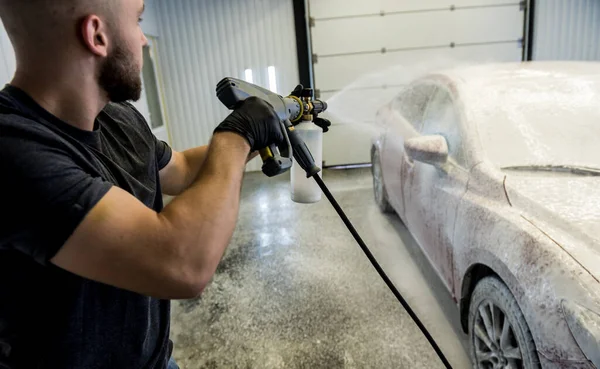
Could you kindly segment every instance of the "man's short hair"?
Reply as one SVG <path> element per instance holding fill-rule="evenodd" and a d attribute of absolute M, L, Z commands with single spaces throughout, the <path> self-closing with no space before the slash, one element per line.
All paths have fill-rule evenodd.
<path fill-rule="evenodd" d="M 55 41 L 63 39 L 71 33 L 76 31 L 74 27 L 77 20 L 82 17 L 91 14 L 95 14 L 105 17 L 112 13 L 112 6 L 117 0 L 0 0 L 0 17 L 15 49 L 33 47 L 42 47 L 49 46 Z"/>

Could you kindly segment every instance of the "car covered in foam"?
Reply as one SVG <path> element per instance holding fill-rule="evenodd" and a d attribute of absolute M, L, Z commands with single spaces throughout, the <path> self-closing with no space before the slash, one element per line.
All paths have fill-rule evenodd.
<path fill-rule="evenodd" d="M 463 328 L 469 335 L 471 357 L 476 368 L 600 368 L 600 63 L 566 62 L 533 62 L 470 66 L 428 75 L 413 82 L 377 113 L 377 120 L 385 129 L 372 148 L 373 175 L 375 198 L 382 210 L 398 214 L 454 297 L 460 309 Z"/>

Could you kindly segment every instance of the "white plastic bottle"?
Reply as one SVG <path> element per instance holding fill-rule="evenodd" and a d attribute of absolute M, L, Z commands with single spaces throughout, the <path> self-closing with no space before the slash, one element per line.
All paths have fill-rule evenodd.
<path fill-rule="evenodd" d="M 318 186 L 313 178 L 307 178 L 304 171 L 295 160 L 291 170 L 291 197 L 294 202 L 308 204 L 317 202 L 321 200 L 322 194 L 321 190 Z M 317 166 L 321 167 L 322 163 L 323 129 L 311 122 L 302 122 L 294 127 L 299 136 L 303 139 L 311 153 Z M 317 175 L 322 176 L 322 171 Z"/>

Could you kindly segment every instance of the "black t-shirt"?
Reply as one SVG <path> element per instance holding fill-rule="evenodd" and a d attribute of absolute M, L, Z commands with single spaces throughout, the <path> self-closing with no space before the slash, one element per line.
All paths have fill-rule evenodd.
<path fill-rule="evenodd" d="M 3 196 L 0 202 L 0 368 L 20 369 L 25 368 L 81 369 L 102 368 L 166 368 L 172 347 L 169 338 L 170 303 L 85 279 L 60 269 L 49 262 L 55 255 L 85 216 L 113 185 L 126 190 L 150 208 L 160 212 L 163 206 L 158 172 L 170 162 L 172 152 L 168 145 L 155 138 L 140 113 L 130 104 L 109 104 L 97 117 L 94 131 L 84 131 L 67 124 L 45 110 L 22 91 L 8 85 L 0 94 L 0 192 Z"/>

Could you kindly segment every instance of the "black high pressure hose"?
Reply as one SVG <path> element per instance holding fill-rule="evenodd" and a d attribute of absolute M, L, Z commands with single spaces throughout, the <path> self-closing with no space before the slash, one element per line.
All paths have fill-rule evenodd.
<path fill-rule="evenodd" d="M 282 121 L 282 129 L 287 137 L 286 144 L 281 147 L 275 146 L 265 149 L 261 154 L 263 161 L 263 172 L 268 176 L 275 176 L 288 170 L 292 164 L 292 153 L 295 160 L 309 176 L 314 177 L 317 183 L 337 212 L 373 266 L 397 299 L 402 305 L 412 319 L 417 325 L 437 354 L 444 365 L 448 369 L 453 369 L 428 331 L 381 268 L 333 196 L 317 173 L 321 170 L 316 165 L 309 149 L 295 131 L 290 121 L 292 110 L 296 113 L 292 116 L 296 118 L 306 115 L 321 113 L 327 109 L 327 104 L 319 100 L 311 100 L 313 93 L 312 89 L 302 89 L 306 102 L 295 96 L 284 98 L 259 86 L 235 78 L 224 78 L 217 86 L 217 97 L 227 107 L 232 109 L 247 98 L 252 96 L 261 98 L 270 103 L 279 117 Z M 278 150 L 287 153 L 283 156 L 276 154 Z M 304 112 L 305 106 L 309 107 L 309 111 Z"/>
<path fill-rule="evenodd" d="M 329 190 L 321 178 L 318 174 L 313 176 L 313 177 L 340 217 L 352 235 L 375 269 L 388 287 L 421 331 L 440 359 L 447 369 L 452 369 L 452 367 L 447 359 L 431 335 L 415 313 L 385 273 L 368 248 L 350 221 Z"/>

